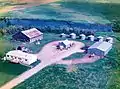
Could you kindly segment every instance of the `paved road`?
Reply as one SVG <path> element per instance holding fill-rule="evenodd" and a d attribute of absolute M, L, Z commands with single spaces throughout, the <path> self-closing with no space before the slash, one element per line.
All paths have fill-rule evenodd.
<path fill-rule="evenodd" d="M 61 51 L 56 49 L 55 47 L 58 42 L 59 41 L 54 41 L 56 42 L 52 42 L 44 46 L 42 50 L 37 54 L 35 55 L 37 55 L 39 60 L 41 60 L 41 63 L 36 66 L 33 68 L 23 73 L 6 84 L 1 87 L 0 89 L 10 89 L 25 81 L 25 80 L 29 78 L 41 70 L 49 65 L 56 63 L 58 61 L 62 60 L 62 59 L 71 55 L 74 53 L 79 52 L 83 52 L 80 48 L 84 46 L 84 44 L 80 42 L 75 42 L 74 40 L 75 45 L 68 50 L 65 50 Z"/>

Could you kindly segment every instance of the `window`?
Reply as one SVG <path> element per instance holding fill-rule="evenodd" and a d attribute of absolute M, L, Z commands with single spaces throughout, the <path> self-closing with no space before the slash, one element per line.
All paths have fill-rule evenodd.
<path fill-rule="evenodd" d="M 9 55 L 6 56 L 9 57 Z"/>
<path fill-rule="evenodd" d="M 27 59 L 24 60 L 27 61 Z"/>

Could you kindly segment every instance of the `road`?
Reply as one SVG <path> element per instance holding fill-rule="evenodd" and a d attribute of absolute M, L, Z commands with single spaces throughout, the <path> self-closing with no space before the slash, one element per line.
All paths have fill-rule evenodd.
<path fill-rule="evenodd" d="M 11 89 L 19 84 L 23 82 L 27 79 L 29 78 L 44 68 L 61 60 L 64 58 L 69 56 L 77 52 L 83 52 L 83 50 L 79 49 L 85 45 L 83 43 L 74 41 L 75 45 L 69 49 L 67 50 L 62 50 L 64 51 L 57 50 L 55 46 L 56 46 L 56 43 L 57 45 L 59 41 L 56 41 L 54 42 L 49 43 L 43 47 L 41 51 L 37 54 L 34 55 L 37 55 L 39 60 L 41 60 L 41 63 L 36 66 L 33 68 L 23 73 L 7 83 L 0 88 L 1 89 Z"/>

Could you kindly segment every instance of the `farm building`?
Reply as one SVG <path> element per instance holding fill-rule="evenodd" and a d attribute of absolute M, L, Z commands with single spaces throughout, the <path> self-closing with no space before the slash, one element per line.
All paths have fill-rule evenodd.
<path fill-rule="evenodd" d="M 89 35 L 88 38 L 88 40 L 93 41 L 94 41 L 95 38 L 94 35 Z"/>
<path fill-rule="evenodd" d="M 35 62 L 37 61 L 37 56 L 33 54 L 26 53 L 19 50 L 15 50 L 8 52 L 6 55 L 5 59 L 10 61 L 11 62 L 15 63 L 19 63 L 23 65 L 30 65 Z"/>
<path fill-rule="evenodd" d="M 37 28 L 33 28 L 31 29 L 19 32 L 13 35 L 13 39 L 17 40 L 18 41 L 27 42 L 31 42 L 29 43 L 34 42 L 40 40 L 44 39 L 43 38 L 43 33 L 36 29 Z"/>
<path fill-rule="evenodd" d="M 88 48 L 88 54 L 94 54 L 98 56 L 102 56 L 101 57 L 106 55 L 112 48 L 112 44 L 108 42 L 103 41 L 105 42 L 97 42 L 93 44 L 93 45 Z"/>
<path fill-rule="evenodd" d="M 86 39 L 86 35 L 82 34 L 80 34 L 79 37 L 81 40 L 85 40 Z"/>
<path fill-rule="evenodd" d="M 60 37 L 65 38 L 66 36 L 66 34 L 65 33 L 61 33 L 60 36 Z"/>
<path fill-rule="evenodd" d="M 57 46 L 58 49 L 66 49 L 70 48 L 73 44 L 72 42 L 66 39 L 66 40 L 59 42 Z"/>
<path fill-rule="evenodd" d="M 71 33 L 70 36 L 70 38 L 75 39 L 76 39 L 76 34 L 75 33 Z"/>
<path fill-rule="evenodd" d="M 98 36 L 96 40 L 98 42 L 102 42 L 104 39 L 104 37 L 100 36 Z"/>
<path fill-rule="evenodd" d="M 107 37 L 105 41 L 111 43 L 113 43 L 113 38 L 111 37 Z"/>

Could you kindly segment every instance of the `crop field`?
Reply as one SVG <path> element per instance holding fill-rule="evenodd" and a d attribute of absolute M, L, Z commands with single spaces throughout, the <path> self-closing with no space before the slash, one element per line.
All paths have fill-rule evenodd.
<path fill-rule="evenodd" d="M 118 20 L 119 17 L 120 19 L 120 12 L 116 9 L 119 8 L 120 8 L 120 1 L 118 0 L 88 0 L 90 1 L 82 0 L 63 0 L 56 2 L 42 5 L 36 6 L 35 6 L 21 10 L 19 10 L 11 11 L 5 14 L 3 14 L 3 17 L 20 18 L 32 18 L 43 19 L 47 19 L 64 20 L 68 20 L 78 22 L 82 22 L 99 23 L 105 24 L 108 23 L 112 23 L 110 22 L 114 20 Z"/>

